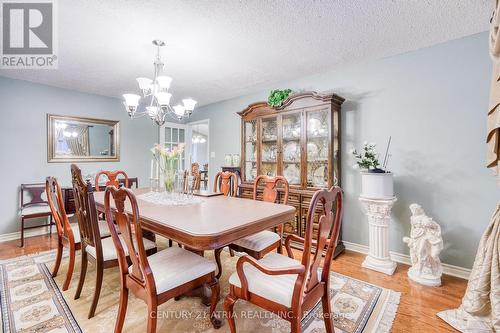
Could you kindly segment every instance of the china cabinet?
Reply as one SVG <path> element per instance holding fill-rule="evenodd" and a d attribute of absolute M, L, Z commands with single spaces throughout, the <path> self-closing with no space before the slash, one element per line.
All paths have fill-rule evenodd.
<path fill-rule="evenodd" d="M 252 184 L 257 175 L 264 174 L 270 176 L 282 175 L 288 180 L 290 187 L 289 204 L 296 207 L 296 218 L 285 225 L 285 233 L 293 233 L 303 237 L 305 223 L 311 198 L 315 191 L 322 188 L 329 188 L 334 185 L 340 186 L 340 113 L 344 98 L 332 93 L 301 92 L 289 96 L 280 107 L 272 108 L 265 102 L 259 102 L 251 104 L 245 109 L 238 113 L 242 119 L 241 156 L 241 175 L 240 196 L 246 198 L 252 198 L 253 192 Z M 345 248 L 340 240 L 335 256 Z"/>

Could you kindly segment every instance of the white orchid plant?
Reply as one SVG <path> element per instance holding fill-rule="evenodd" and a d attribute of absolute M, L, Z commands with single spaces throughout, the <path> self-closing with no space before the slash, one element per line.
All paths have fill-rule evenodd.
<path fill-rule="evenodd" d="M 375 170 L 379 168 L 380 164 L 378 159 L 379 155 L 377 152 L 375 143 L 364 142 L 364 146 L 361 152 L 359 152 L 354 148 L 351 149 L 350 153 L 356 157 L 357 161 L 353 167 L 354 169 L 369 170 Z"/>
<path fill-rule="evenodd" d="M 185 145 L 181 144 L 175 147 L 171 151 L 158 144 L 155 145 L 151 150 L 153 157 L 157 162 L 159 167 L 163 174 L 164 178 L 165 187 L 168 192 L 172 192 L 174 184 L 174 178 L 176 170 L 180 170 L 181 164 L 182 154 L 184 150 L 184 146 Z"/>

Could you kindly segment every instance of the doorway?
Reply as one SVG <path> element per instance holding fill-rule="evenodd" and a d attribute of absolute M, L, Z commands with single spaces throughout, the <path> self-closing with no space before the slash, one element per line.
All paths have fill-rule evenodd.
<path fill-rule="evenodd" d="M 209 119 L 186 123 L 187 128 L 186 147 L 187 160 L 192 164 L 197 163 L 200 171 L 201 179 L 201 189 L 207 190 L 210 188 L 209 183 L 209 173 L 211 170 L 209 167 Z M 191 168 L 188 164 L 189 170 Z"/>

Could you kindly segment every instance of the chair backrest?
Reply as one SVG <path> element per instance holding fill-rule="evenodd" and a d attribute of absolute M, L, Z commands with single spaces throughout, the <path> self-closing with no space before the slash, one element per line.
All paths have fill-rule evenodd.
<path fill-rule="evenodd" d="M 74 236 L 65 210 L 64 201 L 61 188 L 57 178 L 48 176 L 46 179 L 46 183 L 45 187 L 47 195 L 47 200 L 52 213 L 52 215 L 55 221 L 58 237 L 64 236 L 74 243 Z"/>
<path fill-rule="evenodd" d="M 258 186 L 260 182 L 264 182 L 263 197 L 263 201 L 275 203 L 278 196 L 278 185 L 282 184 L 284 192 L 282 203 L 287 205 L 288 201 L 289 189 L 289 184 L 286 178 L 282 176 L 278 176 L 272 177 L 265 175 L 260 175 L 254 180 L 253 195 L 253 199 L 256 200 L 257 198 Z"/>
<path fill-rule="evenodd" d="M 118 180 L 121 185 L 128 188 L 133 188 L 133 187 L 137 188 L 139 187 L 138 184 L 139 182 L 137 177 L 131 177 L 133 178 L 128 178 L 128 186 L 126 186 L 126 180 L 123 178 L 121 178 Z"/>
<path fill-rule="evenodd" d="M 214 192 L 222 192 L 226 196 L 237 196 L 238 180 L 238 176 L 234 173 L 226 171 L 227 172 L 218 172 L 215 177 L 214 182 Z"/>
<path fill-rule="evenodd" d="M 191 168 L 191 175 L 195 177 L 193 187 L 194 190 L 200 190 L 201 180 L 201 175 L 199 167 L 199 164 L 195 162 L 196 163 L 192 163 Z"/>
<path fill-rule="evenodd" d="M 96 247 L 96 254 L 98 258 L 102 258 L 102 250 L 100 234 L 98 223 L 98 215 L 94 198 L 92 185 L 88 179 L 85 183 L 82 177 L 81 170 L 75 163 L 71 165 L 72 184 L 74 193 L 75 213 L 77 217 L 81 238 L 81 242 L 91 246 Z"/>
<path fill-rule="evenodd" d="M 304 254 L 312 253 L 312 255 L 303 255 L 302 259 L 302 263 L 306 269 L 306 274 L 296 280 L 303 285 L 302 293 L 306 294 L 314 288 L 319 283 L 317 272 L 322 260 L 323 254 L 326 251 L 322 268 L 321 282 L 327 282 L 329 278 L 330 268 L 334 250 L 338 241 L 342 221 L 343 207 L 343 195 L 340 187 L 333 187 L 329 190 L 319 190 L 314 194 L 310 204 L 307 216 L 305 230 Z M 320 211 L 319 223 L 317 229 L 313 228 L 314 217 Z M 316 244 L 313 244 L 313 234 L 316 234 Z"/>
<path fill-rule="evenodd" d="M 117 179 L 119 175 L 123 176 L 125 180 L 125 187 L 129 188 L 128 180 L 128 176 L 124 171 L 118 170 L 116 171 L 100 171 L 100 172 L 96 174 L 95 181 L 95 190 L 96 192 L 100 191 L 99 184 L 99 180 L 104 174 L 107 178 L 107 181 L 105 182 L 105 186 L 114 186 L 119 187 L 121 182 Z"/>
<path fill-rule="evenodd" d="M 191 173 L 195 173 L 194 172 L 198 173 L 200 171 L 199 164 L 200 163 L 195 162 L 191 164 Z"/>
<path fill-rule="evenodd" d="M 183 179 L 183 183 L 182 185 L 183 191 L 187 193 L 189 189 L 189 185 L 188 178 L 190 176 L 190 172 L 188 170 L 184 170 Z M 191 177 L 192 175 L 194 177 L 193 182 L 193 190 L 199 190 L 200 188 L 200 174 L 198 173 L 191 173 Z"/>
<path fill-rule="evenodd" d="M 33 183 L 31 184 L 21 184 L 20 193 L 21 198 L 20 203 L 22 208 L 33 205 L 46 204 L 48 202 L 41 197 L 45 191 L 45 183 Z M 25 193 L 29 193 L 29 197 L 27 198 Z"/>
<path fill-rule="evenodd" d="M 117 188 L 113 186 L 106 187 L 104 202 L 106 219 L 118 257 L 119 265 L 122 275 L 130 274 L 133 279 L 147 289 L 149 294 L 156 295 L 156 287 L 153 274 L 150 268 L 143 242 L 143 237 L 138 207 L 135 195 L 130 189 L 124 188 Z M 123 245 L 118 236 L 118 231 L 120 232 L 128 251 L 133 267 L 131 272 L 129 272 L 125 253 Z M 124 210 L 127 198 L 130 204 L 132 214 L 130 215 L 124 212 Z M 115 209 L 114 215 L 110 209 L 113 205 Z M 110 202 L 112 196 L 114 203 Z"/>

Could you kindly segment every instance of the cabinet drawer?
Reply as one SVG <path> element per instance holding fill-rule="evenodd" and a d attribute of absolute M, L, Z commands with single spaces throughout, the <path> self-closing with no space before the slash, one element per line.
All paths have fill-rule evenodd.
<path fill-rule="evenodd" d="M 296 193 L 289 193 L 288 199 L 288 203 L 292 205 L 301 203 L 300 202 L 300 195 Z"/>
<path fill-rule="evenodd" d="M 251 190 L 244 188 L 240 187 L 240 196 L 241 198 L 252 199 L 253 197 L 253 192 Z"/>

